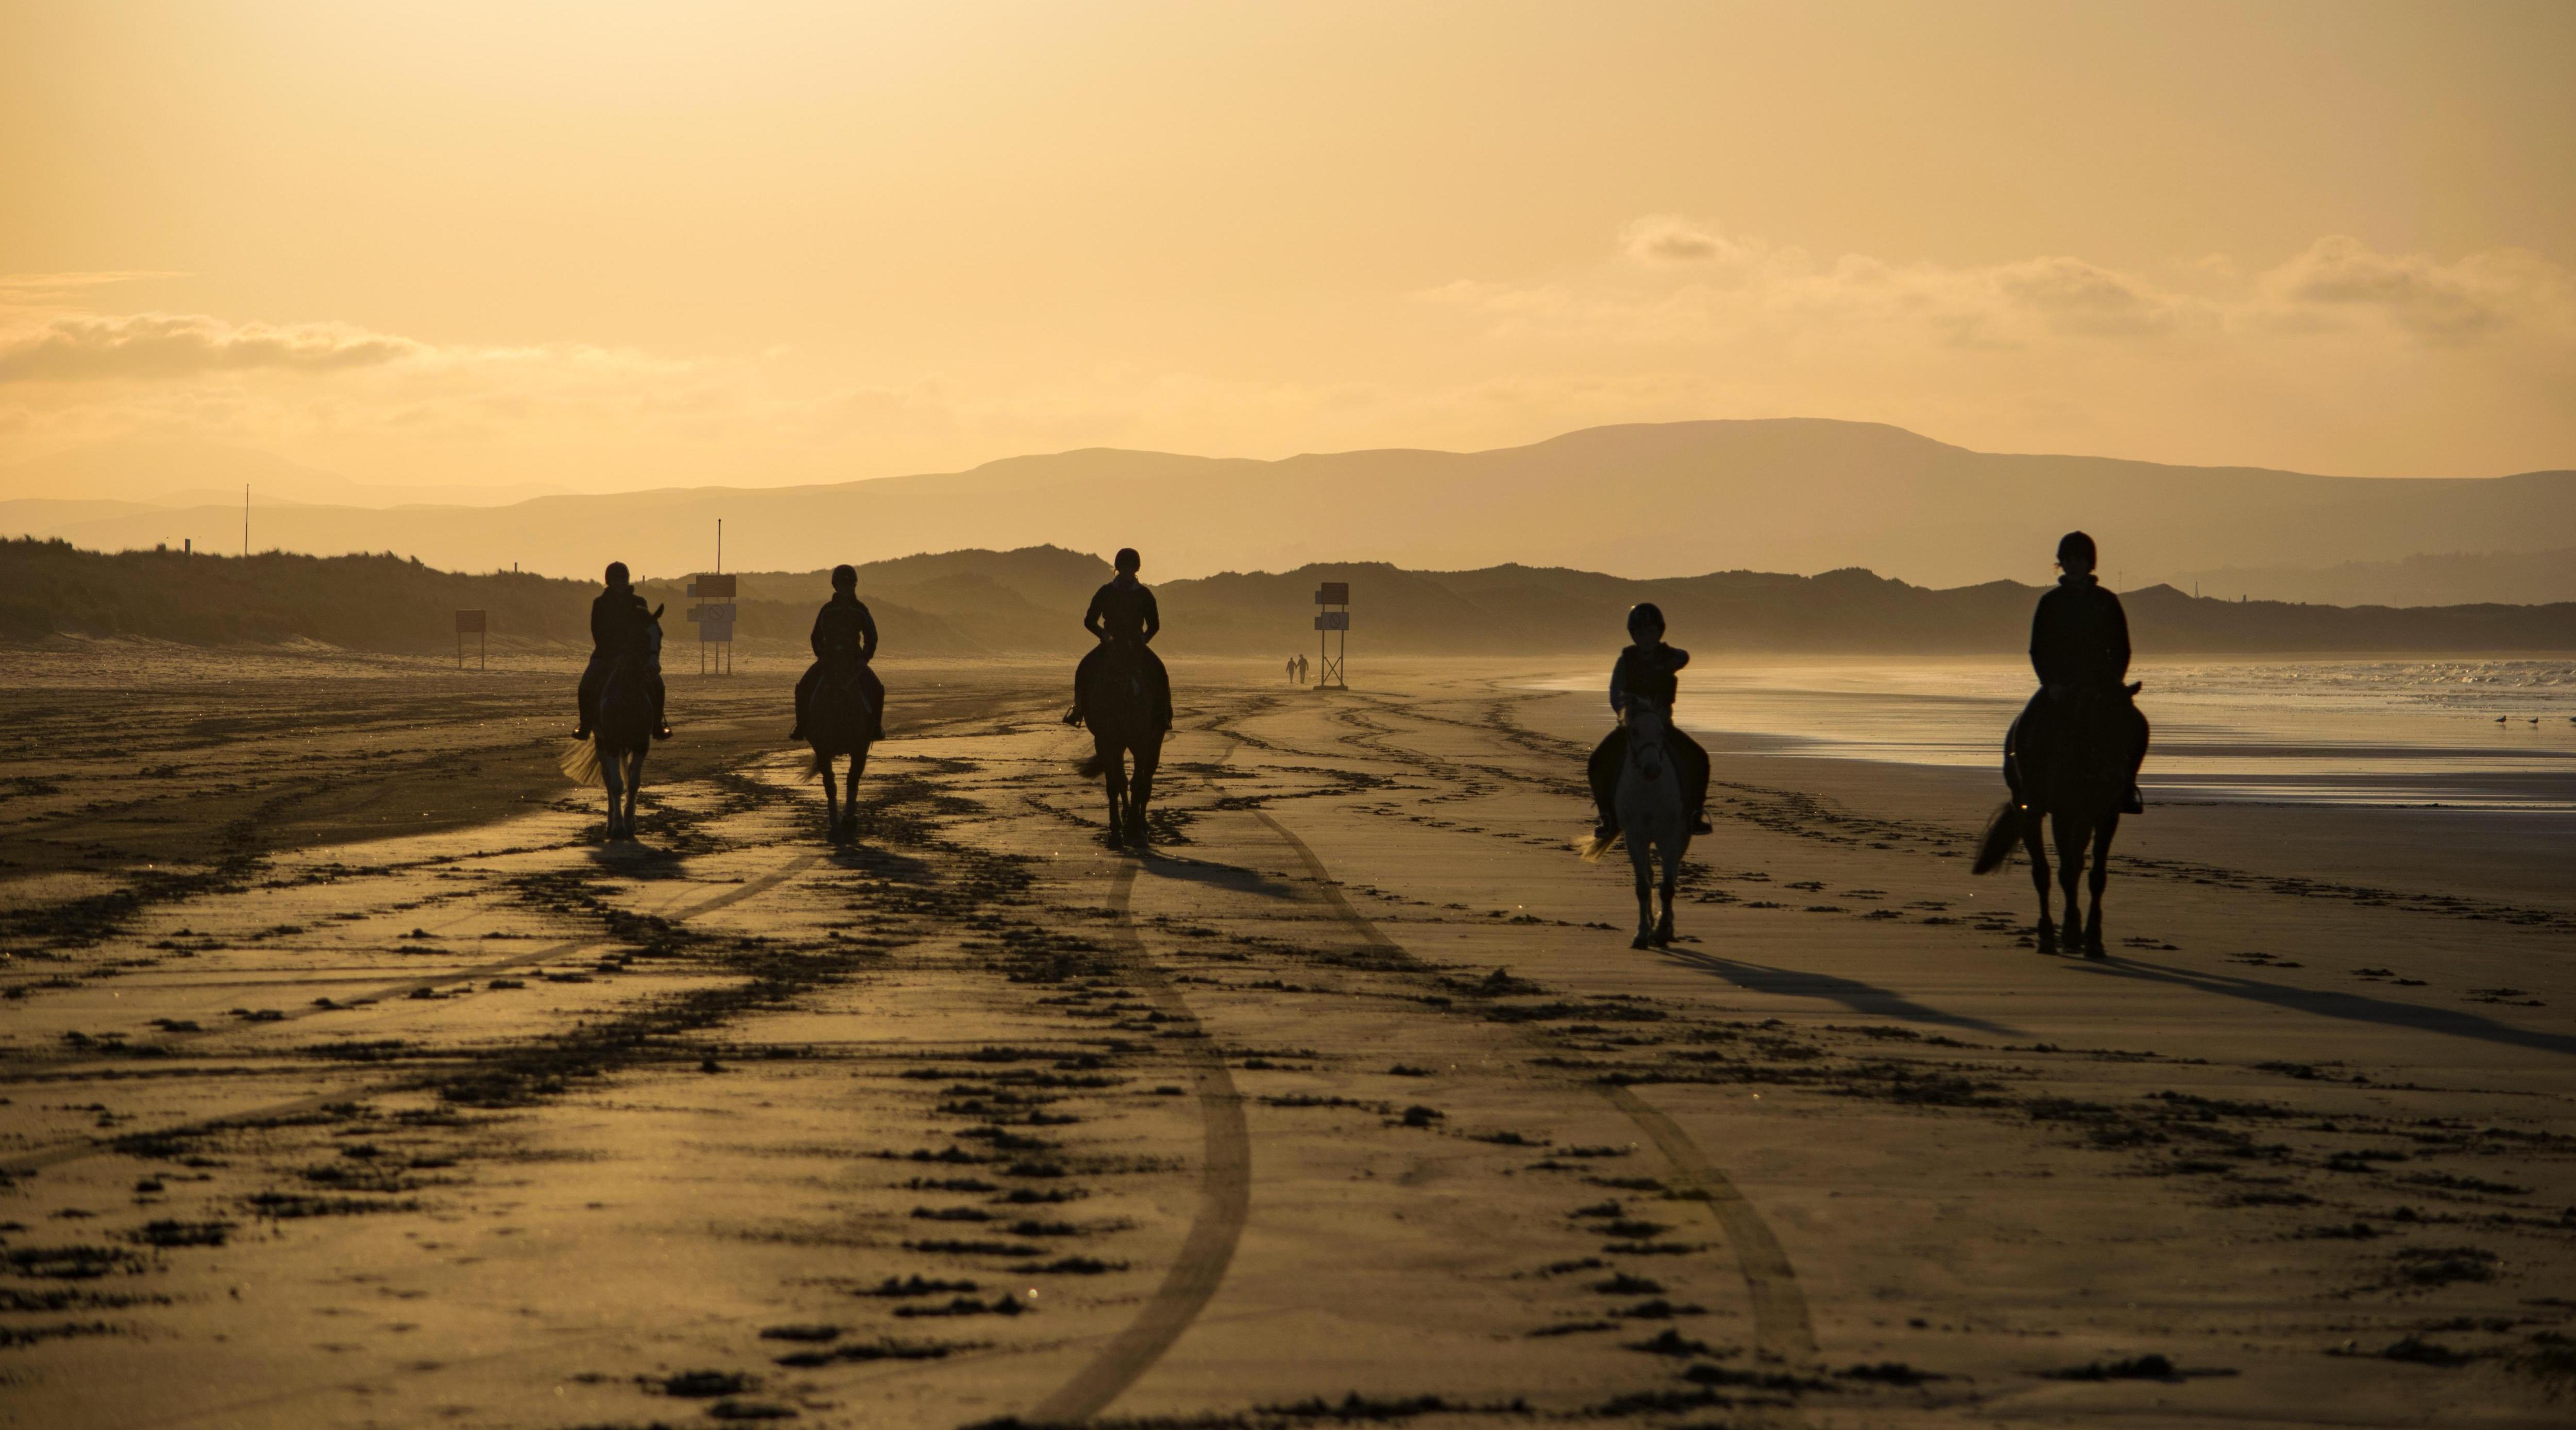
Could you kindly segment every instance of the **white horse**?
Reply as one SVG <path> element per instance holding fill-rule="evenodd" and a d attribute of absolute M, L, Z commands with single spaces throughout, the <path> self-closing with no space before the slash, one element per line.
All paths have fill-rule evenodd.
<path fill-rule="evenodd" d="M 1631 696 L 1623 718 L 1628 743 L 1614 797 L 1620 832 L 1608 839 L 1593 839 L 1580 847 L 1585 860 L 1599 862 L 1613 845 L 1624 841 L 1630 854 L 1638 903 L 1638 927 L 1631 948 L 1640 949 L 1669 945 L 1675 937 L 1673 906 L 1678 874 L 1692 835 L 1679 774 L 1668 747 L 1669 714 L 1652 700 Z M 1655 856 L 1661 858 L 1661 915 L 1655 913 Z"/>

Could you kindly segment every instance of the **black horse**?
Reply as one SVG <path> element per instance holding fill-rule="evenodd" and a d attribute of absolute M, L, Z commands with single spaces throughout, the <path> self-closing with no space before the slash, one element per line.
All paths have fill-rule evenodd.
<path fill-rule="evenodd" d="M 2131 787 L 2137 715 L 2121 693 L 2105 690 L 2044 697 L 2015 721 L 2007 737 L 2004 771 L 2010 795 L 1988 822 L 1972 872 L 1985 875 L 2001 865 L 2017 841 L 2027 850 L 2040 903 L 2037 940 L 2042 953 L 2080 948 L 2088 959 L 2105 958 L 2101 902 L 2108 878 L 2107 861 Z M 2049 863 L 2042 839 L 2042 818 L 2052 822 L 2066 907 L 2062 930 L 2051 922 Z M 2090 909 L 2079 923 L 2077 881 L 2085 876 L 2088 847 Z M 2124 693 L 2133 697 L 2141 687 L 2131 683 Z"/>
<path fill-rule="evenodd" d="M 607 795 L 607 840 L 633 839 L 643 769 L 656 727 L 655 688 L 661 678 L 659 658 L 664 635 L 658 623 L 664 609 L 659 605 L 633 627 L 601 685 L 596 729 L 585 750 Z"/>
<path fill-rule="evenodd" d="M 1146 813 L 1164 734 L 1150 682 L 1126 645 L 1114 642 L 1103 647 L 1081 692 L 1085 720 L 1094 741 L 1095 753 L 1079 767 L 1084 778 L 1104 777 L 1109 815 L 1106 842 L 1113 848 L 1147 843 Z M 1132 778 L 1126 764 L 1130 755 L 1135 763 Z"/>
<path fill-rule="evenodd" d="M 877 718 L 863 664 L 841 656 L 823 661 L 803 717 L 803 728 L 813 753 L 814 768 L 822 782 L 827 804 L 827 835 L 836 843 L 847 839 L 856 833 L 855 789 L 863 772 Z M 835 788 L 835 759 L 844 755 L 849 758 L 845 799 Z"/>

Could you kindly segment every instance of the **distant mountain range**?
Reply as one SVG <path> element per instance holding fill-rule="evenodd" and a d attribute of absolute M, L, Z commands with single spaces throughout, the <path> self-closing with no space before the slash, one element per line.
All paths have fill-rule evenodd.
<path fill-rule="evenodd" d="M 2004 581 L 1935 591 L 1851 568 L 1810 577 L 1744 571 L 1644 580 L 1559 568 L 1500 566 L 1460 572 L 1419 572 L 1382 564 L 1343 562 L 1275 574 L 1229 574 L 1157 584 L 1165 628 L 1156 648 L 1177 654 L 1279 657 L 1313 648 L 1313 593 L 1324 580 L 1351 583 L 1354 655 L 1598 656 L 1622 644 L 1626 609 L 1642 599 L 1663 605 L 1677 641 L 1699 652 L 2019 653 L 2040 588 Z M 585 647 L 592 583 L 520 574 L 459 575 L 391 556 L 207 558 L 170 551 L 99 554 L 56 542 L 0 541 L 0 639 L 127 635 L 209 644 L 307 639 L 357 649 L 432 653 L 452 649 L 455 609 L 486 609 L 495 647 Z M 890 656 L 1071 655 L 1090 644 L 1077 622 L 1090 594 L 1111 572 L 1100 558 L 1051 546 L 1008 551 L 966 550 L 867 564 L 859 576 Z M 2142 654 L 2576 651 L 2576 605 L 2347 608 L 2199 598 L 2161 585 L 2124 594 Z M 741 574 L 738 637 L 755 647 L 801 649 L 829 579 L 820 571 Z M 690 599 L 677 582 L 642 582 L 647 599 L 663 605 L 676 668 L 689 669 Z"/>
<path fill-rule="evenodd" d="M 612 559 L 667 577 L 713 565 L 717 520 L 724 520 L 727 566 L 793 570 L 927 551 L 1054 544 L 1104 554 L 1128 544 L 1145 551 L 1148 579 L 1294 567 L 1322 558 L 1381 561 L 1411 569 L 1465 570 L 1518 561 L 1647 577 L 1740 568 L 1815 572 L 1862 566 L 1929 587 L 2047 578 L 2056 537 L 2076 527 L 2101 540 L 2105 576 L 2127 588 L 2215 573 L 2392 562 L 2440 550 L 2521 553 L 2555 573 L 2576 545 L 2576 470 L 2462 479 L 2346 479 L 2252 468 L 2179 467 L 2104 458 L 1976 453 L 1879 424 L 1775 419 L 1618 426 L 1584 430 L 1528 446 L 1470 454 L 1391 449 L 1257 461 L 1097 449 L 1001 460 L 964 472 L 801 487 L 668 489 L 607 496 L 548 495 L 498 506 L 253 505 L 252 546 L 310 552 L 393 551 L 444 568 L 588 576 Z M 0 501 L 0 532 L 58 536 L 100 550 L 195 542 L 199 550 L 240 550 L 238 505 L 156 506 L 90 491 L 68 476 L 47 496 Z M 2353 599 L 2390 601 L 2407 583 L 2393 573 L 2385 588 L 2357 579 Z M 2472 581 L 2457 593 L 2494 599 Z"/>

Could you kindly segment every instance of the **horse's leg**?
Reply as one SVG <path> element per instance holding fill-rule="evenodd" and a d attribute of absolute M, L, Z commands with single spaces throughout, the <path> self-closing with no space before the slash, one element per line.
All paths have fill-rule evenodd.
<path fill-rule="evenodd" d="M 1124 751 L 1103 740 L 1104 766 L 1104 780 L 1108 809 L 1107 843 L 1113 848 L 1124 847 L 1125 808 L 1127 793 L 1127 779 Z M 1096 716 L 1094 722 L 1096 736 L 1098 723 Z"/>
<path fill-rule="evenodd" d="M 840 826 L 844 831 L 854 835 L 856 831 L 856 791 L 866 759 L 867 745 L 863 740 L 850 755 Z"/>
<path fill-rule="evenodd" d="M 2057 872 L 2063 895 L 2064 907 L 2061 937 L 2063 944 L 2071 951 L 2081 946 L 2082 927 L 2079 885 L 2083 875 L 2085 855 L 2092 836 L 2090 822 L 2070 818 L 2061 811 L 2052 820 L 2059 865 Z"/>
<path fill-rule="evenodd" d="M 604 838 L 612 842 L 620 836 L 619 815 L 624 780 L 620 757 L 612 752 L 599 762 L 600 775 L 606 795 L 606 813 Z"/>
<path fill-rule="evenodd" d="M 837 837 L 840 825 L 838 795 L 833 758 L 824 754 L 818 747 L 815 752 L 815 760 L 820 769 L 822 791 L 826 800 L 826 837 Z"/>
<path fill-rule="evenodd" d="M 627 837 L 634 838 L 637 805 L 643 778 L 643 771 L 648 751 L 646 744 L 639 744 L 632 753 L 626 792 L 626 803 L 623 824 Z"/>
<path fill-rule="evenodd" d="M 2037 931 L 2038 950 L 2044 954 L 2056 952 L 2056 932 L 2051 905 L 2051 872 L 2046 850 L 2041 815 L 2024 809 L 2020 816 L 2023 820 L 2022 839 L 2031 867 L 2039 904 Z"/>
<path fill-rule="evenodd" d="M 1674 907 L 1679 869 L 1690 838 L 1686 823 L 1678 835 L 1658 848 L 1662 863 L 1662 874 L 1660 884 L 1661 910 L 1654 941 L 1659 946 L 1666 946 L 1673 942 L 1676 935 Z"/>
<path fill-rule="evenodd" d="M 1637 930 L 1631 944 L 1632 950 L 1651 947 L 1655 928 L 1653 904 L 1654 879 L 1651 864 L 1653 840 L 1641 829 L 1631 829 L 1626 832 L 1626 841 L 1631 859 L 1638 913 Z"/>
<path fill-rule="evenodd" d="M 1148 735 L 1135 750 L 1135 772 L 1130 788 L 1130 835 L 1140 846 L 1147 841 L 1146 819 L 1154 777 L 1159 765 L 1159 735 Z"/>
<path fill-rule="evenodd" d="M 2087 958 L 2106 958 L 2102 930 L 2102 899 L 2108 880 L 2107 859 L 2117 831 L 2120 815 L 2115 808 L 2096 825 L 2092 845 L 2093 862 L 2088 877 L 2090 900 L 2084 945 Z"/>

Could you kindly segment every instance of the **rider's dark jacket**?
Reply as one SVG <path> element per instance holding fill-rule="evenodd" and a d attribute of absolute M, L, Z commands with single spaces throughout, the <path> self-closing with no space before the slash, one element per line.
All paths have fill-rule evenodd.
<path fill-rule="evenodd" d="M 2099 690 L 2119 687 L 2124 682 L 2132 654 L 2129 634 L 2121 601 L 2090 573 L 2072 573 L 2061 577 L 2057 586 L 2042 595 L 2035 611 L 2029 652 L 2035 672 L 2044 686 L 2080 690 Z"/>
<path fill-rule="evenodd" d="M 837 649 L 863 664 L 871 661 L 880 640 L 869 608 L 851 592 L 836 591 L 831 600 L 820 608 L 811 632 L 810 645 L 817 660 L 829 659 Z"/>
<path fill-rule="evenodd" d="M 1614 667 L 1609 686 L 1609 699 L 1614 712 L 1623 712 L 1631 695 L 1649 698 L 1669 712 L 1677 696 L 1677 673 L 1688 664 L 1690 657 L 1686 650 L 1666 645 L 1646 647 L 1633 644 L 1623 649 Z"/>
<path fill-rule="evenodd" d="M 1152 590 L 1123 572 L 1119 578 L 1101 586 L 1095 593 L 1082 621 L 1087 631 L 1109 640 L 1141 645 L 1151 641 L 1160 629 L 1158 606 Z"/>
<path fill-rule="evenodd" d="M 649 613 L 646 602 L 631 586 L 606 589 L 593 600 L 590 613 L 590 629 L 594 643 L 594 655 L 608 655 L 621 651 L 628 636 Z"/>

